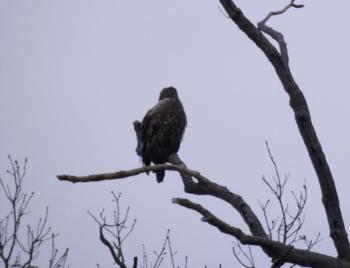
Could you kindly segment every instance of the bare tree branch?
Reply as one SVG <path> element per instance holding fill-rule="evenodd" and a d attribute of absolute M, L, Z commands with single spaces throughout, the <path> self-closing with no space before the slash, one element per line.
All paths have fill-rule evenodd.
<path fill-rule="evenodd" d="M 176 253 L 176 251 L 174 252 L 172 247 L 169 232 L 170 234 L 170 230 L 168 230 L 166 238 L 167 242 L 167 244 L 169 251 L 172 267 L 172 268 L 176 268 L 174 257 Z"/>
<path fill-rule="evenodd" d="M 158 268 L 164 265 L 161 264 L 164 264 L 170 267 L 164 262 L 167 255 L 170 260 L 171 266 L 173 268 L 180 268 L 180 266 L 177 266 L 175 260 L 174 256 L 177 254 L 177 251 L 174 251 L 171 243 L 170 234 L 170 230 L 168 229 L 165 237 L 161 247 L 160 250 L 156 251 L 156 250 L 153 251 L 155 260 L 149 262 L 151 263 L 150 268 Z M 144 244 L 143 246 L 143 254 L 144 258 L 143 265 L 141 268 L 147 268 L 148 266 L 148 256 L 145 249 Z M 187 257 L 185 257 L 185 268 L 187 267 Z"/>
<path fill-rule="evenodd" d="M 111 193 L 113 197 L 112 201 L 116 206 L 116 210 L 114 210 L 112 220 L 106 218 L 104 209 L 97 215 L 95 215 L 89 211 L 86 211 L 99 226 L 99 236 L 100 240 L 108 249 L 114 261 L 120 268 L 128 268 L 127 262 L 124 257 L 124 242 L 134 230 L 136 222 L 136 219 L 129 223 L 128 222 L 130 207 L 127 207 L 125 214 L 120 204 L 121 194 L 122 193 L 116 194 L 112 191 Z M 153 250 L 154 256 L 150 261 L 146 251 L 144 244 L 143 246 L 143 256 L 142 263 L 140 263 L 140 268 L 161 268 L 165 262 L 167 255 L 172 268 L 181 268 L 175 264 L 175 256 L 177 252 L 172 246 L 170 236 L 170 230 L 168 229 L 159 251 Z M 131 268 L 137 268 L 138 262 L 138 258 L 134 256 Z M 187 258 L 185 260 L 187 264 Z"/>
<path fill-rule="evenodd" d="M 292 7 L 297 8 L 302 8 L 305 6 L 301 4 L 295 4 L 295 0 L 291 0 L 289 4 L 281 10 L 279 11 L 274 11 L 269 13 L 269 14 L 259 23 L 264 24 L 273 16 L 279 15 L 284 13 L 289 9 Z"/>
<path fill-rule="evenodd" d="M 246 268 L 255 268 L 254 259 L 252 253 L 251 248 L 248 244 L 248 253 L 245 252 L 245 251 L 238 240 L 235 245 L 233 247 L 233 254 L 235 258 L 240 264 L 242 266 Z M 248 263 L 247 265 L 246 262 L 244 262 L 247 261 Z M 243 257 L 239 256 L 242 255 Z M 237 250 L 235 249 L 236 247 L 237 249 Z M 244 260 L 245 258 L 245 261 Z"/>
<path fill-rule="evenodd" d="M 157 252 L 158 251 L 154 251 L 154 256 L 155 254 L 156 259 L 153 265 L 152 266 L 151 264 L 152 268 L 159 268 L 164 260 L 164 257 L 166 254 L 167 238 L 169 233 L 169 229 L 164 240 L 161 249 Z"/>
<path fill-rule="evenodd" d="M 118 264 L 120 268 L 127 268 L 127 267 L 121 260 L 117 255 L 112 245 L 105 237 L 103 233 L 103 228 L 105 227 L 104 225 L 100 225 L 99 230 L 100 239 L 103 244 L 107 247 L 112 256 L 114 261 Z"/>
<path fill-rule="evenodd" d="M 271 191 L 279 207 L 281 219 L 277 218 L 270 222 L 267 215 L 267 207 L 270 202 L 270 199 L 263 204 L 259 201 L 262 210 L 264 215 L 266 226 L 269 232 L 269 237 L 272 238 L 272 232 L 277 227 L 277 240 L 282 243 L 292 245 L 299 240 L 299 233 L 301 230 L 305 220 L 304 210 L 307 199 L 307 192 L 306 181 L 298 195 L 293 191 L 290 192 L 295 202 L 293 213 L 290 204 L 285 201 L 286 186 L 290 177 L 290 173 L 288 173 L 282 178 L 278 170 L 277 164 L 274 158 L 267 142 L 266 141 L 266 146 L 270 160 L 272 163 L 274 168 L 275 174 L 270 181 L 264 177 L 262 179 L 263 181 Z"/>
<path fill-rule="evenodd" d="M 250 208 L 240 196 L 231 192 L 225 187 L 211 181 L 196 171 L 189 169 L 187 169 L 181 160 L 177 155 L 173 155 L 169 160 L 175 165 L 162 164 L 164 165 L 155 165 L 131 170 L 105 174 L 79 177 L 65 175 L 64 177 L 68 180 L 72 179 L 75 181 L 97 181 L 107 179 L 109 180 L 121 177 L 133 176 L 145 172 L 161 169 L 174 170 L 179 172 L 183 180 L 185 187 L 185 192 L 203 195 L 209 195 L 214 196 L 227 202 L 233 206 L 241 215 L 247 224 L 253 236 L 241 236 L 247 239 L 246 244 L 261 246 L 268 255 L 274 259 L 276 259 L 284 255 L 289 248 L 288 246 L 278 242 L 270 240 L 264 230 L 259 220 Z M 340 267 L 348 267 L 345 264 L 332 257 L 304 250 L 294 249 L 285 259 L 290 262 L 306 266 L 313 263 L 313 267 L 323 267 L 324 263 L 328 263 L 329 267 L 337 267 L 336 265 L 342 265 Z M 240 229 L 236 229 L 236 234 L 240 234 Z M 192 176 L 197 179 L 198 182 L 193 181 Z M 237 238 L 244 244 L 238 237 Z M 222 229 L 221 231 L 225 233 Z"/>
<path fill-rule="evenodd" d="M 278 51 L 266 38 L 259 29 L 255 27 L 236 5 L 232 0 L 220 0 L 220 2 L 227 13 L 234 23 L 261 49 L 273 66 L 285 90 L 290 98 L 290 105 L 294 113 L 296 122 L 308 152 L 320 184 L 322 195 L 322 200 L 326 213 L 331 237 L 338 253 L 339 258 L 350 262 L 350 246 L 340 208 L 338 195 L 332 174 L 325 156 L 315 130 L 312 123 L 310 114 L 306 100 L 302 92 L 299 88 L 292 75 L 289 68 L 288 63 L 281 55 Z"/>
<path fill-rule="evenodd" d="M 47 227 L 48 215 L 48 208 L 46 207 L 44 217 L 39 219 L 36 226 L 26 225 L 26 239 L 20 236 L 23 229 L 24 216 L 29 215 L 29 206 L 35 193 L 25 193 L 23 190 L 23 181 L 25 177 L 28 160 L 26 157 L 22 168 L 17 160 L 13 160 L 10 155 L 8 157 L 10 164 L 10 170 L 5 171 L 10 175 L 11 182 L 7 183 L 0 177 L 0 183 L 2 191 L 10 206 L 10 212 L 5 212 L 5 216 L 1 216 L 0 225 L 0 260 L 4 265 L 5 268 L 15 267 L 22 268 L 36 267 L 32 264 L 39 254 L 39 250 L 44 242 L 51 240 L 51 244 L 52 252 L 49 261 L 49 268 L 64 268 L 68 257 L 68 247 L 61 256 L 55 246 L 54 239 L 59 235 L 51 232 L 51 227 Z"/>
<path fill-rule="evenodd" d="M 116 203 L 116 210 L 113 211 L 113 221 L 108 223 L 106 217 L 104 214 L 104 210 L 100 211 L 99 216 L 96 216 L 89 211 L 87 212 L 99 226 L 99 234 L 100 240 L 108 249 L 115 263 L 121 268 L 128 268 L 124 257 L 123 244 L 125 241 L 134 230 L 136 223 L 136 219 L 133 220 L 131 224 L 128 224 L 128 220 L 130 208 L 128 207 L 125 211 L 124 216 L 120 216 L 123 214 L 121 209 L 120 204 L 121 193 L 116 194 L 112 191 L 111 193 L 113 197 L 112 202 Z M 133 259 L 132 267 L 137 267 L 138 260 L 136 256 Z M 104 232 L 105 230 L 113 239 L 109 241 Z"/>
<path fill-rule="evenodd" d="M 49 260 L 49 268 L 61 268 L 65 267 L 68 256 L 69 249 L 67 248 L 61 256 L 58 256 L 58 251 L 55 246 L 55 238 L 58 237 L 54 234 L 51 234 L 51 256 Z"/>
<path fill-rule="evenodd" d="M 64 180 L 74 182 L 86 182 L 117 179 L 129 177 L 137 175 L 141 173 L 146 173 L 150 171 L 165 170 L 171 170 L 179 172 L 183 180 L 185 187 L 185 191 L 188 193 L 203 195 L 212 195 L 227 202 L 236 208 L 251 229 L 253 233 L 257 235 L 266 236 L 266 234 L 260 222 L 257 217 L 250 208 L 244 201 L 242 197 L 229 191 L 226 187 L 222 186 L 211 181 L 197 171 L 186 168 L 181 159 L 174 153 L 169 160 L 174 164 L 172 165 L 166 164 L 152 165 L 126 171 L 120 171 L 113 173 L 109 173 L 78 177 L 69 175 L 60 175 L 56 177 L 60 180 Z M 197 179 L 198 183 L 193 181 L 192 177 Z"/>
<path fill-rule="evenodd" d="M 248 235 L 238 228 L 230 225 L 224 222 L 211 213 L 211 212 L 200 205 L 187 199 L 179 198 L 174 198 L 173 202 L 189 209 L 195 210 L 203 216 L 202 221 L 206 222 L 214 226 L 222 232 L 237 238 L 242 244 L 259 246 L 265 249 L 270 257 L 275 261 L 280 259 L 286 262 L 294 263 L 305 267 L 326 268 L 350 267 L 349 264 L 341 261 L 336 258 L 310 251 L 293 248 L 292 246 L 282 244 L 265 237 L 250 235 Z"/>
<path fill-rule="evenodd" d="M 260 22 L 258 24 L 258 29 L 262 31 L 270 36 L 276 41 L 278 42 L 280 50 L 281 58 L 284 64 L 288 65 L 289 61 L 289 59 L 287 47 L 287 43 L 285 42 L 283 34 L 266 25 L 266 22 L 273 16 L 279 15 L 284 13 L 289 9 L 292 7 L 297 8 L 301 8 L 305 5 L 301 5 L 295 4 L 295 0 L 291 0 L 291 1 L 286 7 L 279 11 L 271 12 Z"/>
<path fill-rule="evenodd" d="M 69 181 L 73 183 L 82 182 L 96 182 L 106 180 L 110 180 L 121 179 L 126 178 L 153 171 L 164 170 L 175 171 L 183 173 L 195 178 L 199 181 L 203 183 L 209 179 L 203 176 L 197 171 L 191 170 L 185 167 L 180 166 L 176 165 L 162 164 L 156 164 L 158 165 L 146 166 L 125 171 L 120 171 L 112 173 L 108 173 L 85 176 L 58 175 L 57 178 L 62 181 Z"/>

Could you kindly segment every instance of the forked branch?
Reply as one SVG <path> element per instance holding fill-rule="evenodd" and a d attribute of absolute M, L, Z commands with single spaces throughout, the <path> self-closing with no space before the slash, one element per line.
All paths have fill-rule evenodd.
<path fill-rule="evenodd" d="M 99 226 L 99 234 L 100 240 L 108 249 L 115 263 L 121 268 L 128 268 L 124 255 L 124 242 L 134 230 L 136 223 L 136 218 L 129 225 L 128 221 L 130 208 L 128 207 L 123 214 L 121 209 L 120 204 L 121 193 L 116 194 L 112 191 L 111 193 L 113 197 L 112 201 L 116 204 L 116 208 L 113 212 L 112 220 L 108 220 L 104 213 L 104 209 L 96 216 L 88 210 L 88 213 Z M 136 268 L 138 259 L 135 255 L 132 266 Z M 108 233 L 111 238 L 112 239 L 108 239 L 105 233 Z"/>
<path fill-rule="evenodd" d="M 248 235 L 244 233 L 239 229 L 231 226 L 226 223 L 219 220 L 207 210 L 199 205 L 195 204 L 188 200 L 180 199 L 175 199 L 176 203 L 180 204 L 185 207 L 196 210 L 203 215 L 207 222 L 215 226 L 221 231 L 237 238 L 244 244 L 259 246 L 273 259 L 277 259 L 285 255 L 285 252 L 289 250 L 289 246 L 283 244 L 270 239 L 264 230 L 261 223 L 249 206 L 240 195 L 235 194 L 225 187 L 213 182 L 198 172 L 190 169 L 187 169 L 181 160 L 177 155 L 173 155 L 169 161 L 172 161 L 173 165 L 156 165 L 145 168 L 145 167 L 128 171 L 122 171 L 113 173 L 88 176 L 84 177 L 64 176 L 68 180 L 72 179 L 75 181 L 97 181 L 107 179 L 116 179 L 134 176 L 141 173 L 160 169 L 175 170 L 181 175 L 185 186 L 185 192 L 200 195 L 208 195 L 216 197 L 228 203 L 239 212 L 249 228 L 252 235 Z M 284 258 L 285 261 L 298 264 L 302 266 L 305 266 L 322 267 L 326 262 L 329 268 L 342 267 L 347 267 L 342 264 L 339 266 L 338 260 L 332 257 L 305 250 L 297 249 L 293 249 L 288 256 Z"/>
<path fill-rule="evenodd" d="M 195 211 L 202 215 L 202 221 L 206 222 L 215 227 L 224 233 L 232 236 L 238 239 L 243 245 L 249 245 L 260 246 L 272 259 L 275 266 L 286 262 L 300 265 L 305 267 L 328 268 L 349 267 L 349 264 L 339 261 L 335 258 L 325 255 L 306 250 L 297 249 L 292 246 L 281 243 L 270 239 L 266 237 L 252 235 L 248 235 L 238 228 L 225 223 L 204 207 L 187 199 L 179 198 L 175 198 L 172 202 Z"/>
<path fill-rule="evenodd" d="M 243 13 L 232 0 L 220 0 L 220 2 L 227 13 L 232 20 L 262 51 L 273 66 L 282 84 L 284 89 L 289 96 L 290 100 L 290 105 L 294 113 L 296 122 L 301 135 L 318 178 L 322 194 L 322 199 L 329 225 L 330 234 L 340 259 L 350 263 L 350 245 L 345 228 L 342 213 L 340 209 L 338 194 L 335 186 L 334 179 L 317 135 L 312 123 L 311 117 L 305 97 L 295 81 L 290 71 L 286 57 L 281 55 L 278 51 L 262 33 Z"/>
<path fill-rule="evenodd" d="M 288 51 L 287 46 L 287 44 L 282 33 L 277 31 L 272 28 L 267 26 L 266 23 L 272 16 L 280 15 L 284 13 L 289 9 L 293 7 L 294 8 L 302 8 L 305 6 L 301 4 L 295 4 L 295 0 L 291 0 L 291 2 L 285 7 L 281 10 L 280 11 L 270 12 L 262 21 L 258 23 L 258 29 L 262 31 L 270 36 L 276 41 L 278 42 L 280 50 L 281 59 L 283 60 L 284 64 L 288 65 L 289 61 Z"/>
<path fill-rule="evenodd" d="M 48 207 L 46 207 L 44 216 L 38 220 L 36 225 L 25 224 L 24 219 L 30 212 L 30 204 L 35 193 L 26 193 L 23 188 L 23 181 L 25 177 L 28 160 L 26 157 L 22 168 L 17 160 L 13 160 L 9 155 L 10 169 L 6 171 L 10 176 L 9 181 L 0 178 L 0 195 L 4 195 L 3 201 L 5 199 L 9 206 L 9 211 L 5 212 L 4 210 L 0 211 L 0 262 L 5 268 L 16 267 L 34 267 L 33 263 L 38 256 L 39 251 L 44 243 L 51 240 L 51 256 L 49 260 L 49 268 L 62 268 L 66 267 L 66 263 L 68 256 L 68 247 L 61 256 L 54 243 L 58 234 L 51 232 L 51 227 L 47 226 L 48 220 Z M 3 213 L 6 215 L 1 215 Z M 21 235 L 23 233 L 26 235 Z"/>
<path fill-rule="evenodd" d="M 273 11 L 268 14 L 268 15 L 259 23 L 263 25 L 273 16 L 280 15 L 284 13 L 289 9 L 293 7 L 294 8 L 302 8 L 305 6 L 302 4 L 295 4 L 295 0 L 291 0 L 290 3 L 281 10 L 277 11 Z"/>

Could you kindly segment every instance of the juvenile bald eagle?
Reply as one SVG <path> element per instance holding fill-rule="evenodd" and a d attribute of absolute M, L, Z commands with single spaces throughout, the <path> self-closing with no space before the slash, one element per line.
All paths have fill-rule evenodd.
<path fill-rule="evenodd" d="M 173 153 L 177 153 L 179 149 L 187 122 L 182 103 L 178 97 L 176 89 L 172 87 L 167 87 L 160 92 L 159 101 L 154 107 L 147 112 L 142 121 L 141 128 L 139 150 L 144 165 L 149 166 L 152 162 L 156 164 L 167 163 L 169 156 Z M 165 174 L 165 170 L 155 172 L 158 184 L 163 181 Z"/>

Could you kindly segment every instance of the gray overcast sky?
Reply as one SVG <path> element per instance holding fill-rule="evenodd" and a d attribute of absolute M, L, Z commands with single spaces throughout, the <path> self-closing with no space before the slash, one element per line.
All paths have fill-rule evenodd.
<path fill-rule="evenodd" d="M 123 192 L 123 203 L 132 207 L 131 216 L 139 219 L 135 230 L 126 247 L 128 257 L 141 254 L 143 243 L 150 252 L 159 247 L 167 229 L 171 228 L 173 245 L 179 252 L 176 256 L 179 264 L 183 264 L 184 256 L 188 255 L 190 267 L 218 267 L 219 262 L 225 267 L 232 267 L 235 262 L 231 252 L 233 239 L 200 221 L 200 216 L 170 203 L 173 197 L 185 196 L 181 182 L 176 174 L 168 172 L 163 184 L 158 185 L 154 177 L 143 175 L 125 180 L 75 185 L 57 181 L 55 175 L 64 173 L 82 175 L 138 167 L 140 162 L 134 151 L 136 142 L 132 126 L 133 120 L 142 118 L 147 109 L 156 103 L 160 89 L 170 85 L 177 87 L 188 116 L 188 124 L 180 155 L 190 168 L 200 170 L 203 174 L 242 195 L 257 212 L 259 199 L 267 199 L 269 192 L 260 180 L 262 175 L 273 175 L 273 169 L 268 159 L 264 143 L 267 138 L 282 173 L 291 171 L 291 187 L 295 189 L 306 179 L 309 191 L 305 232 L 313 237 L 320 231 L 324 240 L 315 249 L 330 254 L 334 253 L 328 232 L 316 177 L 297 129 L 287 98 L 273 70 L 264 56 L 220 11 L 218 1 L 185 1 L 153 0 L 149 1 L 91 0 L 0 0 L 0 177 L 5 178 L 8 154 L 19 160 L 26 156 L 30 159 L 26 184 L 27 191 L 36 191 L 31 218 L 38 217 L 48 204 L 50 211 L 50 223 L 60 235 L 58 246 L 71 248 L 70 267 L 95 267 L 96 262 L 110 268 L 113 260 L 98 239 L 98 228 L 86 213 L 87 209 L 97 213 L 101 209 L 112 210 L 110 191 Z M 348 119 L 350 113 L 348 80 L 350 55 L 349 16 L 350 2 L 346 0 L 332 1 L 319 0 L 305 2 L 306 7 L 273 19 L 268 23 L 284 33 L 289 46 L 291 66 L 296 80 L 308 100 L 314 124 L 334 174 L 343 209 L 348 207 L 350 131 Z M 246 0 L 237 2 L 249 18 L 256 23 L 270 11 L 282 8 L 287 1 L 262 1 Z M 207 197 L 186 196 L 203 204 L 229 223 L 247 230 L 237 213 L 221 202 Z M 257 267 L 267 267 L 268 263 L 257 250 Z M 350 219 L 348 213 L 343 210 L 348 231 Z M 38 261 L 40 267 L 45 267 L 46 257 Z"/>

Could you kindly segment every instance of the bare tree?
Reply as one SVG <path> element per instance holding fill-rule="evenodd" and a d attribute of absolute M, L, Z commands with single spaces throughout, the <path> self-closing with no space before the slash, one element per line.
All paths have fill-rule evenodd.
<path fill-rule="evenodd" d="M 169 164 L 157 165 L 112 173 L 78 177 L 66 175 L 60 175 L 57 179 L 74 182 L 85 182 L 121 179 L 151 171 L 166 170 L 178 171 L 182 179 L 185 193 L 200 195 L 210 195 L 230 204 L 232 208 L 238 211 L 249 229 L 249 233 L 245 233 L 239 228 L 224 222 L 203 206 L 183 198 L 174 198 L 173 202 L 179 205 L 197 212 L 201 215 L 203 221 L 215 227 L 221 232 L 235 237 L 241 244 L 260 247 L 271 260 L 273 267 L 279 267 L 286 263 L 308 267 L 326 267 L 330 268 L 341 267 L 350 267 L 350 246 L 345 227 L 335 184 L 331 171 L 311 120 L 309 109 L 305 98 L 294 78 L 289 67 L 289 60 L 287 44 L 282 33 L 266 25 L 272 16 L 281 15 L 293 8 L 302 8 L 303 5 L 296 4 L 294 0 L 289 1 L 289 4 L 279 11 L 269 13 L 263 20 L 255 25 L 249 20 L 233 0 L 219 0 L 227 16 L 264 54 L 274 68 L 283 88 L 290 98 L 290 106 L 294 113 L 299 132 L 304 142 L 318 179 L 321 188 L 322 200 L 328 222 L 330 235 L 337 252 L 336 257 L 312 251 L 313 241 L 305 239 L 306 248 L 300 248 L 290 245 L 290 241 L 298 239 L 298 230 L 303 218 L 292 216 L 292 225 L 287 219 L 288 211 L 281 201 L 282 193 L 281 187 L 286 183 L 287 178 L 283 179 L 277 175 L 277 183 L 273 184 L 265 180 L 266 185 L 270 188 L 281 204 L 282 221 L 277 225 L 272 225 L 265 230 L 261 221 L 250 207 L 240 195 L 231 191 L 227 187 L 218 184 L 194 170 L 188 168 L 177 155 L 172 155 L 169 160 Z M 306 189 L 299 197 L 295 195 L 296 202 L 299 209 L 297 215 L 302 211 L 307 193 Z M 137 138 L 140 128 L 140 122 L 136 121 L 134 125 Z M 272 228 L 276 228 L 280 231 L 278 237 L 272 237 Z M 267 204 L 263 202 L 262 209 L 266 210 Z M 271 39 L 279 45 L 275 46 Z M 270 219 L 266 220 L 270 224 Z"/>
<path fill-rule="evenodd" d="M 5 215 L 1 215 L 0 224 L 0 262 L 7 268 L 31 268 L 38 267 L 33 264 L 38 256 L 42 244 L 46 242 L 51 242 L 51 253 L 48 259 L 47 267 L 52 268 L 62 268 L 67 267 L 66 263 L 68 255 L 68 248 L 60 255 L 55 245 L 55 238 L 59 235 L 52 232 L 50 227 L 47 226 L 48 216 L 48 209 L 47 206 L 43 218 L 40 218 L 35 226 L 28 225 L 24 226 L 24 217 L 30 213 L 29 209 L 34 193 L 27 193 L 23 191 L 23 181 L 25 177 L 28 160 L 26 158 L 22 169 L 18 162 L 9 156 L 10 168 L 7 172 L 10 176 L 10 183 L 0 177 L 0 183 L 4 199 L 8 201 L 9 207 L 9 212 L 1 211 Z"/>
<path fill-rule="evenodd" d="M 322 240 L 319 232 L 314 239 L 309 239 L 306 234 L 302 234 L 302 229 L 306 218 L 304 211 L 308 196 L 306 180 L 297 194 L 294 190 L 288 191 L 287 187 L 291 175 L 290 171 L 283 176 L 281 175 L 276 161 L 273 156 L 270 147 L 266 141 L 267 152 L 274 169 L 274 175 L 269 179 L 264 176 L 263 175 L 262 180 L 272 194 L 272 199 L 270 198 L 263 202 L 259 201 L 260 207 L 263 213 L 265 228 L 267 231 L 269 238 L 290 246 L 290 250 L 286 252 L 286 254 L 277 259 L 273 260 L 272 267 L 279 267 L 283 264 L 284 256 L 290 252 L 298 242 L 305 246 L 307 250 L 311 250 L 314 246 Z M 250 268 L 254 268 L 255 267 L 254 255 L 250 246 L 248 244 L 247 249 L 238 242 L 233 247 L 233 254 L 236 259 L 243 267 Z M 279 211 L 278 215 L 271 215 L 269 212 L 269 208 L 272 204 L 277 205 Z M 287 198 L 285 194 L 289 192 L 292 198 Z M 289 266 L 290 268 L 296 266 L 294 265 Z"/>
<path fill-rule="evenodd" d="M 115 194 L 112 190 L 112 201 L 115 205 L 115 209 L 112 213 L 112 217 L 108 218 L 106 215 L 104 208 L 97 216 L 88 210 L 88 213 L 99 226 L 99 237 L 102 244 L 106 246 L 113 259 L 114 263 L 120 268 L 124 268 L 128 267 L 126 258 L 124 252 L 124 243 L 134 230 L 136 225 L 137 220 L 135 219 L 130 222 L 129 219 L 130 208 L 128 206 L 124 214 L 121 204 L 121 193 Z M 180 268 L 180 266 L 176 265 L 175 258 L 177 251 L 173 249 L 170 237 L 170 230 L 168 229 L 161 247 L 160 250 L 154 250 L 152 255 L 147 254 L 146 246 L 142 244 L 142 258 L 140 262 L 138 257 L 134 256 L 130 267 L 137 268 L 139 263 L 139 268 L 158 268 L 163 267 L 165 258 L 169 258 L 172 268 Z M 188 259 L 186 256 L 185 261 L 184 268 L 187 268 L 187 263 Z"/>
<path fill-rule="evenodd" d="M 128 226 L 128 219 L 130 210 L 129 206 L 123 216 L 120 205 L 121 192 L 117 195 L 112 191 L 111 193 L 113 197 L 112 202 L 114 202 L 116 206 L 116 210 L 113 211 L 112 221 L 109 223 L 103 209 L 98 216 L 96 216 L 88 210 L 88 213 L 94 220 L 99 226 L 99 234 L 100 240 L 108 249 L 114 261 L 119 267 L 123 268 L 127 267 L 127 262 L 124 256 L 123 245 L 126 240 L 133 231 L 135 227 L 136 223 L 136 219 L 133 220 L 130 226 Z M 138 258 L 134 257 L 132 267 L 137 268 Z M 109 233 L 112 239 L 106 238 L 105 232 Z"/>

